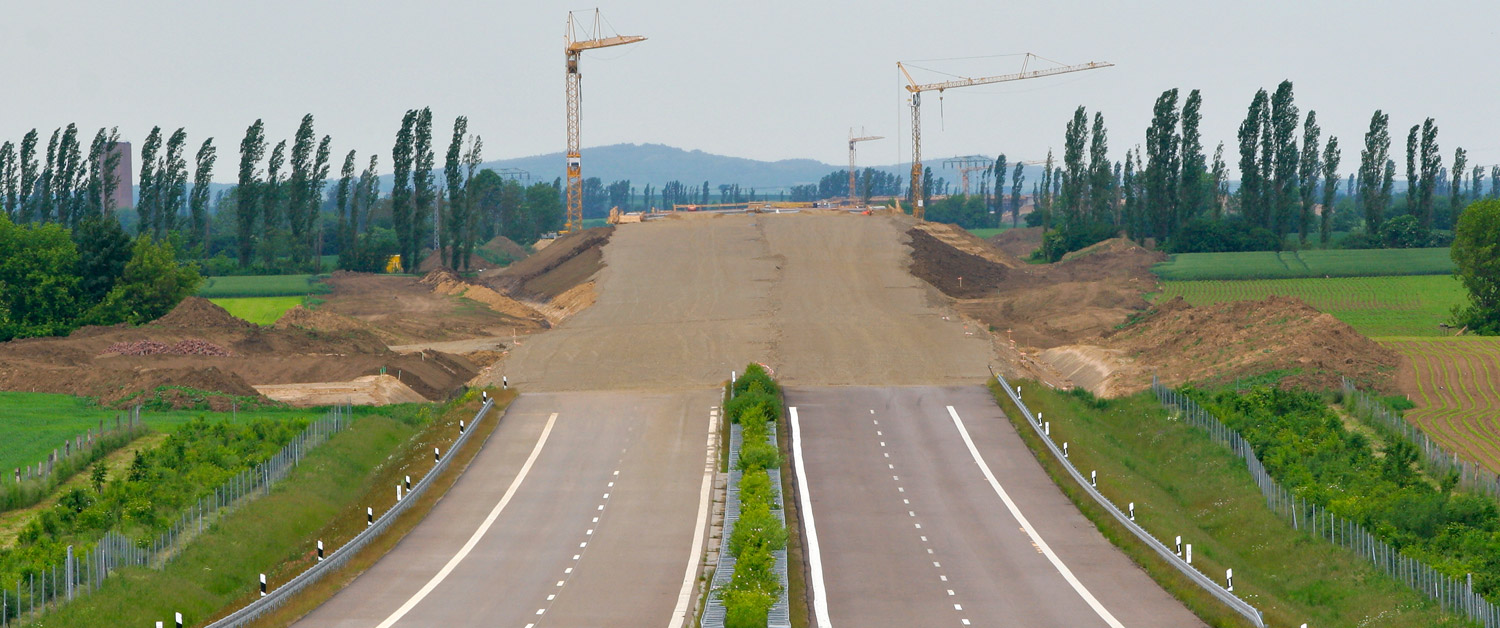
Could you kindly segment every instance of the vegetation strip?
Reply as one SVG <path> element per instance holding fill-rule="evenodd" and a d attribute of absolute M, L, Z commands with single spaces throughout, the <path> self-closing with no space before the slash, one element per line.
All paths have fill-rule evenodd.
<path fill-rule="evenodd" d="M 1350 437 L 1315 394 L 1263 388 L 1242 396 L 1229 390 L 1212 396 L 1209 411 L 1196 404 L 1194 397 L 1207 395 L 1190 390 L 1186 395 L 1155 383 L 1152 388 L 1164 406 L 1179 408 L 1184 418 L 1242 457 L 1272 510 L 1299 529 L 1348 549 L 1397 580 L 1437 601 L 1442 609 L 1464 614 L 1488 628 L 1500 627 L 1500 608 L 1480 596 L 1500 585 L 1492 570 L 1481 571 L 1478 592 L 1471 572 L 1466 579 L 1453 577 L 1427 563 L 1435 560 L 1449 570 L 1466 570 L 1477 559 L 1493 565 L 1495 550 L 1482 549 L 1500 526 L 1500 516 L 1486 497 L 1455 493 L 1456 473 L 1441 479 L 1441 494 L 1410 468 L 1418 460 L 1415 446 L 1392 433 L 1378 465 L 1365 440 L 1357 434 Z M 1272 475 L 1290 476 L 1295 490 L 1286 489 Z M 1223 414 L 1235 427 L 1220 421 L 1215 410 Z M 1234 427 L 1248 428 L 1248 438 Z"/>
<path fill-rule="evenodd" d="M 434 467 L 406 492 L 406 496 L 385 512 L 366 529 L 343 546 L 335 549 L 327 559 L 317 563 L 285 584 L 243 608 L 211 624 L 209 628 L 229 628 L 242 626 L 271 610 L 340 566 L 361 548 L 383 533 L 417 497 L 424 493 L 452 459 L 451 455 L 445 459 L 440 457 Z M 459 449 L 473 435 L 474 429 L 492 408 L 495 400 L 487 397 L 467 429 L 463 430 L 450 449 Z"/>
<path fill-rule="evenodd" d="M 1192 567 L 1191 562 L 1182 560 L 1172 550 L 1134 522 L 1133 512 L 1128 516 L 1095 489 L 1093 479 L 1085 480 L 1083 476 L 1068 460 L 1067 455 L 1052 442 L 1049 433 L 1051 428 L 1044 428 L 1043 421 L 1031 413 L 1022 400 L 1018 392 L 998 373 L 996 380 L 1015 406 L 1020 409 L 1027 422 L 1073 479 L 1123 526 L 1149 546 L 1162 558 L 1216 598 L 1258 626 L 1266 626 L 1261 612 L 1207 576 Z"/>
<path fill-rule="evenodd" d="M 720 562 L 701 625 L 707 627 L 740 628 L 790 626 L 787 592 L 786 553 L 788 534 L 779 498 L 781 458 L 774 430 L 781 408 L 781 390 L 759 365 L 751 364 L 741 378 L 732 384 L 730 401 L 725 404 L 724 412 L 731 424 L 730 454 L 734 463 L 730 472 Z"/>
<path fill-rule="evenodd" d="M 1158 264 L 1151 269 L 1164 280 L 1228 280 L 1351 277 L 1403 275 L 1445 275 L 1454 272 L 1454 264 L 1447 247 L 1406 249 L 1353 249 L 1203 253 L 1184 253 L 1173 255 L 1169 261 Z"/>
<path fill-rule="evenodd" d="M 1444 327 L 1454 309 L 1469 301 L 1461 283 L 1451 276 L 1426 275 L 1422 276 L 1403 276 L 1245 280 L 1164 281 L 1162 293 L 1154 300 L 1163 303 L 1180 296 L 1194 307 L 1226 302 L 1259 300 L 1273 295 L 1299 298 L 1315 309 L 1333 316 L 1353 327 L 1362 334 L 1374 338 L 1397 336 L 1447 336 L 1453 331 Z"/>

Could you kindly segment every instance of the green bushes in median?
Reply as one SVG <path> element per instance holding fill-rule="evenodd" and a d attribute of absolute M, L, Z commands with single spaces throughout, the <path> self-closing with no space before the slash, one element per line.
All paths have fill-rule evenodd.
<path fill-rule="evenodd" d="M 774 552 L 787 548 L 788 530 L 772 510 L 777 507 L 777 492 L 766 469 L 779 468 L 781 461 L 778 448 L 770 435 L 770 424 L 780 416 L 780 389 L 761 367 L 752 364 L 734 386 L 735 398 L 724 407 L 730 421 L 741 425 L 743 442 L 736 465 L 743 473 L 739 482 L 740 514 L 729 537 L 729 552 L 736 560 L 733 577 L 718 593 L 726 609 L 726 628 L 765 628 L 769 610 L 781 592 L 780 582 L 774 571 Z"/>

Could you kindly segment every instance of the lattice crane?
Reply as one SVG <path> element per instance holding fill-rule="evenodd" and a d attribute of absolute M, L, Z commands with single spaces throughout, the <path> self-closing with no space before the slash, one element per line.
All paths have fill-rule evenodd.
<path fill-rule="evenodd" d="M 1027 71 L 1032 58 L 1046 60 L 1030 53 L 1026 53 L 1021 72 L 1010 74 L 977 78 L 962 78 L 936 83 L 920 84 L 910 74 L 903 63 L 897 61 L 897 67 L 909 82 L 904 88 L 911 94 L 910 107 L 911 114 L 913 162 L 910 183 L 914 205 L 913 216 L 920 221 L 925 217 L 922 183 L 920 104 L 922 92 L 935 91 L 942 93 L 949 89 L 1044 77 L 1060 74 L 1111 67 L 1113 63 L 1097 62 Z"/>
<path fill-rule="evenodd" d="M 860 142 L 884 139 L 883 136 L 869 136 L 855 137 L 853 128 L 851 126 L 848 145 L 849 149 L 849 171 L 848 204 L 852 205 L 854 201 L 856 186 L 856 144 Z"/>
<path fill-rule="evenodd" d="M 642 36 L 604 36 L 599 10 L 595 8 L 593 23 L 585 30 L 572 11 L 568 14 L 565 37 L 567 115 L 568 146 L 566 155 L 567 171 L 566 203 L 567 219 L 565 231 L 572 232 L 582 228 L 582 186 L 580 140 L 580 82 L 579 61 L 584 51 L 636 43 L 647 39 Z"/>

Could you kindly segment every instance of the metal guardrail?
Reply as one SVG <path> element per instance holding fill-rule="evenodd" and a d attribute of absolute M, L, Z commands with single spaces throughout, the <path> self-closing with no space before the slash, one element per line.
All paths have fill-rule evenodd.
<path fill-rule="evenodd" d="M 728 457 L 730 468 L 726 491 L 725 509 L 718 560 L 710 586 L 709 596 L 699 626 L 703 628 L 724 628 L 726 619 L 725 609 L 718 593 L 721 588 L 729 583 L 733 576 L 736 560 L 729 552 L 730 538 L 739 516 L 741 507 L 739 483 L 743 473 L 734 467 L 743 444 L 742 425 L 731 423 L 731 430 Z M 772 569 L 777 576 L 781 589 L 781 593 L 768 612 L 767 628 L 791 628 L 790 614 L 787 551 L 783 549 L 773 552 L 774 563 Z M 781 484 L 780 468 L 766 470 L 779 496 Z M 772 443 L 777 442 L 777 427 L 775 421 L 770 421 L 768 437 Z M 771 512 L 785 526 L 784 507 L 774 507 Z"/>
<path fill-rule="evenodd" d="M 1056 459 L 1091 497 L 1121 524 L 1170 564 L 1206 591 L 1260 628 L 1264 628 L 1266 624 L 1260 611 L 1222 586 L 1215 580 L 1204 574 L 1176 554 L 1174 549 L 1168 547 L 1135 522 L 1104 496 L 1077 470 L 1045 431 L 1042 424 L 1025 405 L 1016 391 L 1001 375 L 996 373 L 995 377 L 1012 401 L 1021 411 L 1031 426 Z"/>
<path fill-rule="evenodd" d="M 410 505 L 423 494 L 454 458 L 453 452 L 459 451 L 476 430 L 481 421 L 494 405 L 494 398 L 488 398 L 478 412 L 472 422 L 449 448 L 450 455 L 441 457 L 431 470 L 415 484 L 405 496 L 364 530 L 343 546 L 335 550 L 324 560 L 317 563 L 282 586 L 268 592 L 265 596 L 211 624 L 207 628 L 237 628 L 280 606 L 304 589 L 347 562 L 362 548 L 385 532 Z"/>

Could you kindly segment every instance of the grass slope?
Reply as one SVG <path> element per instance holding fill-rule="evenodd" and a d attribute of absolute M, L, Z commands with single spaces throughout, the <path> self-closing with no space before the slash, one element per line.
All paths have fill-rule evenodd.
<path fill-rule="evenodd" d="M 1400 275 L 1439 275 L 1453 272 L 1454 266 L 1447 248 L 1426 248 L 1422 249 L 1345 249 L 1266 252 L 1204 253 L 1178 254 L 1152 268 L 1163 280 L 1266 279 L 1309 277 L 1346 277 Z"/>
<path fill-rule="evenodd" d="M 996 228 L 975 228 L 967 229 L 968 232 L 980 238 L 987 239 L 1004 232 L 1010 229 L 1009 225 Z"/>
<path fill-rule="evenodd" d="M 1257 300 L 1274 295 L 1298 297 L 1320 311 L 1328 313 L 1349 324 L 1362 334 L 1372 337 L 1401 336 L 1441 336 L 1449 333 L 1438 325 L 1447 320 L 1453 307 L 1467 303 L 1467 295 L 1461 283 L 1450 275 L 1407 276 L 1239 280 L 1165 281 L 1158 302 L 1180 296 L 1193 305 L 1198 306 L 1230 301 Z"/>
<path fill-rule="evenodd" d="M 1137 522 L 1162 540 L 1179 535 L 1194 546 L 1194 565 L 1208 575 L 1222 575 L 1227 567 L 1235 569 L 1235 592 L 1261 610 L 1270 626 L 1351 626 L 1395 628 L 1466 626 L 1466 621 L 1442 613 L 1435 604 L 1379 572 L 1350 553 L 1291 528 L 1270 511 L 1242 462 L 1194 428 L 1170 420 L 1149 393 L 1112 401 L 1104 408 L 1030 382 L 1021 382 L 1027 406 L 1049 418 L 1054 440 L 1070 442 L 1071 462 L 1081 470 L 1098 470 L 1098 489 L 1116 504 L 1136 503 Z M 1101 531 L 1211 626 L 1249 625 L 1158 558 L 1091 500 L 1049 455 L 1005 394 L 995 388 L 1000 404 L 1049 473 Z"/>
<path fill-rule="evenodd" d="M 232 276 L 208 277 L 196 296 L 210 298 L 288 296 L 301 296 L 331 292 L 331 287 L 316 280 L 315 275 L 305 274 L 292 275 Z"/>
<path fill-rule="evenodd" d="M 101 407 L 89 399 L 57 394 L 0 391 L 0 439 L 0 469 L 9 472 L 15 468 L 40 461 L 55 448 L 61 447 L 63 442 L 91 428 L 97 429 L 102 419 L 109 430 L 114 427 L 115 418 L 121 411 Z M 168 433 L 196 416 L 205 416 L 213 420 L 232 418 L 230 414 L 190 410 L 157 412 L 142 411 L 142 420 L 149 428 Z M 300 417 L 314 419 L 322 415 L 322 411 L 305 409 L 267 409 L 252 411 L 239 411 L 233 418 L 242 423 L 258 418 L 285 419 Z"/>
<path fill-rule="evenodd" d="M 306 297 L 298 296 L 286 297 L 260 297 L 214 298 L 209 301 L 223 308 L 232 315 L 258 325 L 267 326 L 273 324 L 288 310 L 304 303 Z"/>

